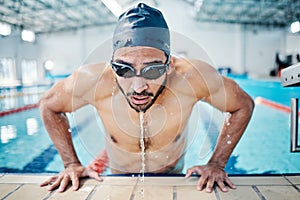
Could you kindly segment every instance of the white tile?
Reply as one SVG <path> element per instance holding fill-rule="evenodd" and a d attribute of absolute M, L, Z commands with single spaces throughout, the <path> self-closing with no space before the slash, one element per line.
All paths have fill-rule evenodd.
<path fill-rule="evenodd" d="M 91 200 L 109 200 L 119 200 L 130 199 L 131 194 L 133 189 L 133 186 L 124 186 L 118 185 L 120 186 L 106 185 L 100 185 L 95 188 L 95 191 L 93 195 L 92 196 Z"/>
<path fill-rule="evenodd" d="M 154 186 L 148 185 L 148 186 L 140 184 L 140 185 L 137 186 L 135 190 L 135 197 L 134 199 L 153 200 L 162 200 L 173 199 L 173 187 L 171 186 Z M 142 192 L 143 191 L 145 192 Z"/>
<path fill-rule="evenodd" d="M 49 191 L 47 189 L 39 187 L 38 185 L 34 184 L 25 184 L 27 185 L 22 185 L 21 187 L 6 198 L 6 200 L 13 200 L 20 199 L 25 200 L 42 199 L 47 196 L 48 193 L 49 195 Z"/>
<path fill-rule="evenodd" d="M 0 183 L 34 183 L 39 184 L 43 182 L 52 176 L 47 175 L 43 176 L 37 175 L 26 175 L 20 174 L 22 175 L 16 174 L 11 174 L 9 175 L 4 175 L 4 176 L 0 178 Z"/>
<path fill-rule="evenodd" d="M 216 196 L 214 192 L 210 193 L 208 193 L 204 191 L 200 191 L 196 190 L 196 186 L 176 186 L 176 190 L 177 198 L 179 200 L 187 200 L 185 199 L 192 200 L 200 200 L 198 199 L 205 200 L 216 200 Z"/>
<path fill-rule="evenodd" d="M 10 193 L 12 193 L 16 188 L 20 186 L 20 184 L 4 184 L 0 183 L 0 199 L 1 199 Z"/>
<path fill-rule="evenodd" d="M 258 186 L 259 191 L 261 192 L 266 199 L 275 200 L 296 200 L 300 199 L 300 193 L 291 186 Z"/>
<path fill-rule="evenodd" d="M 221 199 L 222 200 L 260 200 L 259 196 L 257 194 L 252 188 L 251 186 L 237 186 L 237 190 L 236 188 L 235 190 L 229 189 L 229 191 L 225 193 L 218 189 L 218 193 Z"/>
<path fill-rule="evenodd" d="M 300 184 L 300 176 L 286 176 L 286 178 L 292 182 L 294 184 Z"/>
<path fill-rule="evenodd" d="M 290 185 L 290 184 L 284 177 L 280 176 L 253 176 L 255 177 L 249 176 L 245 176 L 243 177 L 230 177 L 231 181 L 236 185 Z"/>
<path fill-rule="evenodd" d="M 50 196 L 49 200 L 64 200 L 68 199 L 75 200 L 82 200 L 86 199 L 93 190 L 96 187 L 92 185 L 82 185 L 79 190 L 75 191 L 72 190 L 72 187 L 68 187 L 68 188 L 65 192 L 59 193 L 61 192 L 54 191 L 54 193 Z"/>

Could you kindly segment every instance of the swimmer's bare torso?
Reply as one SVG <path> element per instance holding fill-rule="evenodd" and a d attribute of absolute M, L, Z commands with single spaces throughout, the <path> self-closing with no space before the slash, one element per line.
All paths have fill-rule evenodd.
<path fill-rule="evenodd" d="M 59 82 L 44 95 L 40 102 L 40 108 L 46 129 L 59 152 L 66 168 L 58 175 L 50 178 L 40 185 L 44 186 L 55 181 L 48 190 L 52 190 L 59 185 L 59 191 L 63 191 L 71 179 L 75 190 L 79 187 L 79 177 L 92 177 L 97 180 L 101 180 L 95 170 L 82 166 L 73 146 L 71 136 L 68 131 L 69 126 L 63 113 L 74 111 L 86 105 L 91 104 L 96 108 L 106 130 L 106 148 L 112 173 L 137 173 L 142 169 L 140 141 L 140 110 L 144 111 L 144 140 L 146 149 L 145 162 L 146 166 L 144 172 L 159 173 L 181 173 L 187 137 L 184 130 L 193 107 L 197 101 L 203 100 L 221 111 L 231 113 L 230 126 L 224 125 L 221 129 L 215 149 L 212 156 L 207 164 L 202 166 L 193 166 L 187 170 L 186 177 L 190 177 L 193 172 L 201 175 L 197 187 L 200 191 L 207 182 L 206 191 L 211 192 L 215 181 L 223 191 L 227 191 L 224 182 L 232 188 L 236 188 L 223 170 L 231 153 L 242 135 L 250 119 L 254 105 L 252 100 L 233 80 L 220 76 L 214 68 L 201 61 L 189 61 L 184 59 L 171 57 L 170 70 L 162 73 L 154 79 L 142 78 L 142 69 L 149 68 L 152 63 L 163 63 L 167 61 L 164 53 L 156 49 L 130 47 L 130 51 L 119 49 L 114 55 L 114 62 L 127 63 L 134 67 L 135 75 L 130 78 L 122 77 L 122 73 L 117 75 L 108 64 L 103 63 L 93 64 L 80 68 L 69 77 Z M 164 90 L 159 89 L 165 84 Z M 228 134 L 230 138 L 230 143 L 228 143 Z M 156 70 L 156 74 L 160 73 Z"/>
<path fill-rule="evenodd" d="M 144 114 L 144 127 L 146 159 L 146 172 L 163 173 L 173 172 L 180 173 L 183 167 L 183 154 L 185 149 L 186 136 L 183 132 L 194 104 L 200 99 L 209 97 L 209 92 L 202 74 L 210 74 L 210 76 L 219 76 L 211 67 L 204 63 L 199 61 L 190 62 L 186 60 L 172 57 L 171 69 L 168 72 L 166 87 L 158 97 L 154 103 Z M 56 92 L 62 89 L 64 95 L 69 94 L 69 96 L 62 97 L 59 101 L 66 101 L 60 105 L 66 105 L 62 109 L 66 112 L 73 111 L 86 104 L 92 104 L 96 108 L 106 130 L 106 149 L 108 153 L 110 163 L 110 167 L 113 173 L 139 172 L 141 168 L 140 143 L 139 139 L 140 133 L 140 113 L 130 107 L 123 94 L 118 87 L 115 79 L 115 75 L 110 66 L 104 63 L 100 63 L 82 67 L 71 76 L 55 87 Z M 220 87 L 221 81 L 210 85 L 212 89 Z M 70 101 L 72 97 L 72 105 L 67 105 Z"/>
<path fill-rule="evenodd" d="M 183 132 L 194 104 L 196 103 L 198 99 L 195 92 L 188 82 L 188 80 L 182 79 L 182 74 L 180 75 L 174 70 L 168 77 L 167 85 L 155 102 L 143 115 L 144 123 L 144 138 L 146 156 L 145 163 L 145 171 L 155 173 L 182 173 L 183 163 L 183 155 L 185 148 L 186 136 Z M 94 105 L 97 109 L 106 130 L 106 148 L 110 161 L 109 166 L 113 173 L 139 173 L 141 169 L 140 125 L 140 113 L 130 107 L 123 94 L 117 86 L 113 75 L 109 68 L 103 73 L 107 73 L 106 77 L 111 77 L 109 82 L 110 88 L 107 93 L 106 98 L 99 98 Z"/>

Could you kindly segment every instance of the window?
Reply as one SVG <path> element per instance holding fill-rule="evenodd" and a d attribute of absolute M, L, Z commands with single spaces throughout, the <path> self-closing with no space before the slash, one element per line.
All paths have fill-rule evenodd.
<path fill-rule="evenodd" d="M 26 85 L 30 85 L 36 83 L 38 80 L 38 73 L 37 64 L 36 60 L 22 60 L 21 64 L 22 74 L 22 83 Z"/>
<path fill-rule="evenodd" d="M 16 78 L 16 68 L 14 59 L 10 58 L 0 58 L 0 86 L 8 86 L 13 85 L 17 83 Z"/>

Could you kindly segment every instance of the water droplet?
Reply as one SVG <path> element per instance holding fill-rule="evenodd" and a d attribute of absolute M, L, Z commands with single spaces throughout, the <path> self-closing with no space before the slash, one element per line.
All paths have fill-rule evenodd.
<path fill-rule="evenodd" d="M 144 135 L 144 113 L 142 112 L 140 112 L 140 140 L 141 156 L 141 168 L 140 173 L 143 175 L 140 177 L 140 181 L 143 183 L 144 183 L 144 179 L 145 167 L 146 166 L 145 163 L 145 152 Z"/>
<path fill-rule="evenodd" d="M 141 188 L 140 192 L 139 192 L 143 199 L 144 199 L 144 188 Z"/>
<path fill-rule="evenodd" d="M 232 116 L 230 112 L 226 112 L 225 117 L 225 122 L 227 126 L 230 126 L 230 121 L 229 121 L 231 117 Z"/>
<path fill-rule="evenodd" d="M 140 177 L 139 180 L 140 182 L 144 183 L 144 177 Z"/>
<path fill-rule="evenodd" d="M 230 136 L 231 135 L 227 134 L 227 137 L 230 138 Z"/>
<path fill-rule="evenodd" d="M 231 144 L 232 143 L 229 139 L 229 141 L 227 141 L 227 144 Z"/>
<path fill-rule="evenodd" d="M 117 85 L 116 83 L 116 79 L 114 79 L 114 83 L 112 88 L 112 92 L 111 95 L 113 96 L 115 94 L 116 86 L 117 88 L 116 84 Z"/>

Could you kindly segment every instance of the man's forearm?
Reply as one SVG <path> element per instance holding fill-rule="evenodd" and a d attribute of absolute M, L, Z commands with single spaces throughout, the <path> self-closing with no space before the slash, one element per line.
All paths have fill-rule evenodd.
<path fill-rule="evenodd" d="M 211 164 L 215 164 L 219 166 L 224 168 L 232 152 L 239 141 L 245 130 L 251 118 L 254 106 L 253 102 L 251 101 L 248 105 L 232 113 L 231 112 L 231 116 L 228 121 L 225 121 L 217 142 L 214 152 L 211 158 L 208 163 Z"/>
<path fill-rule="evenodd" d="M 57 149 L 63 161 L 65 167 L 70 164 L 76 163 L 80 163 L 74 148 L 72 140 L 72 136 L 70 132 L 69 131 L 69 124 L 66 115 L 63 113 L 57 113 L 50 110 L 42 106 L 40 106 L 41 114 L 46 129 L 50 137 Z"/>

